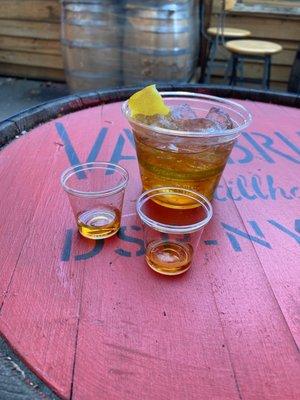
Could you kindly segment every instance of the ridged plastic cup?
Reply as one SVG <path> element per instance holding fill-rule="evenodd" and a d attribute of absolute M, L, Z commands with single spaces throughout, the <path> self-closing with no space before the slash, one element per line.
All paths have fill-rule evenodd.
<path fill-rule="evenodd" d="M 166 275 L 178 275 L 184 273 L 190 268 L 202 234 L 205 227 L 209 222 L 212 217 L 212 207 L 209 201 L 201 194 L 185 189 L 173 187 L 162 187 L 153 189 L 145 192 L 139 197 L 136 204 L 137 214 L 142 222 L 146 252 L 145 258 L 148 266 L 158 273 Z M 166 207 L 163 205 L 168 202 L 168 198 L 175 195 L 186 201 L 191 201 L 195 204 L 193 208 L 185 209 L 178 209 Z"/>
<path fill-rule="evenodd" d="M 208 131 L 197 131 L 166 129 L 157 126 L 144 119 L 138 120 L 132 117 L 127 101 L 123 103 L 122 110 L 133 130 L 140 173 L 144 191 L 163 186 L 173 186 L 193 190 L 202 194 L 211 200 L 222 174 L 229 156 L 236 140 L 242 131 L 250 124 L 252 117 L 248 110 L 241 105 L 230 100 L 198 93 L 180 92 L 161 92 L 162 96 L 166 105 L 170 107 L 187 104 L 199 118 L 204 118 L 213 107 L 228 115 L 233 123 L 233 127 L 229 129 L 221 129 L 213 128 Z M 169 207 L 178 206 L 177 202 L 171 201 Z M 185 203 L 180 207 L 189 207 Z"/>

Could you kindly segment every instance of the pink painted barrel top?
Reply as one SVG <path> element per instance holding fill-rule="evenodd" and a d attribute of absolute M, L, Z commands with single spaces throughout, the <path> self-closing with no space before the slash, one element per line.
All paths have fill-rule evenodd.
<path fill-rule="evenodd" d="M 295 400 L 300 398 L 299 346 L 300 342 L 299 315 L 300 251 L 300 111 L 289 107 L 240 100 L 253 114 L 253 124 L 239 137 L 213 200 L 214 216 L 201 239 L 194 264 L 188 273 L 178 277 L 164 277 L 154 273 L 145 264 L 141 226 L 135 214 L 135 201 L 141 190 L 141 186 L 132 135 L 128 123 L 122 115 L 120 102 L 97 106 L 72 113 L 43 124 L 12 142 L 0 152 L 1 211 L 0 218 L 1 243 L 0 290 L 0 332 L 32 370 L 64 399 L 89 400 Z M 69 165 L 94 160 L 118 163 L 129 171 L 130 181 L 125 197 L 121 229 L 116 237 L 96 242 L 85 239 L 78 234 L 68 200 L 60 185 L 60 175 Z"/>

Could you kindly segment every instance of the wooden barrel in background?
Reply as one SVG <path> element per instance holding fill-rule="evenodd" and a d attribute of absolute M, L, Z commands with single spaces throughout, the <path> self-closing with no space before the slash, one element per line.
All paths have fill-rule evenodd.
<path fill-rule="evenodd" d="M 86 0 L 74 1 L 62 0 L 62 45 L 67 83 L 72 91 L 98 89 L 120 86 L 122 83 L 121 49 L 122 43 L 122 31 L 120 28 L 120 18 L 122 7 L 122 1 L 116 0 Z"/>
<path fill-rule="evenodd" d="M 163 83 L 170 82 L 187 82 L 193 74 L 196 65 L 199 45 L 199 38 L 198 1 L 193 0 L 157 1 L 127 0 L 124 5 L 125 9 L 123 53 L 123 69 L 124 85 L 129 85 L 155 81 Z"/>

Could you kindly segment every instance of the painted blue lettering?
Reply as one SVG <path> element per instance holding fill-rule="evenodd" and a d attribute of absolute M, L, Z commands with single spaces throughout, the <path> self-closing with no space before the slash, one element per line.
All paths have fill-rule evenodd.
<path fill-rule="evenodd" d="M 262 182 L 260 177 L 256 175 L 253 175 L 251 179 L 251 183 L 254 190 L 257 196 L 262 199 L 265 200 L 269 198 L 269 196 L 262 193 L 261 188 Z"/>
<path fill-rule="evenodd" d="M 131 252 L 128 251 L 121 248 L 119 248 L 115 250 L 116 253 L 121 256 L 127 257 L 131 257 Z"/>
<path fill-rule="evenodd" d="M 118 237 L 122 240 L 126 242 L 137 244 L 140 248 L 135 252 L 136 256 L 140 256 L 145 254 L 145 250 L 144 241 L 141 239 L 134 237 L 130 236 L 125 233 L 127 228 L 124 226 L 125 227 L 121 227 L 117 234 Z M 120 248 L 119 248 L 115 250 L 116 253 L 122 256 L 131 257 L 131 252 L 128 251 Z M 142 228 L 137 225 L 133 225 L 132 224 L 131 229 L 135 231 L 140 231 L 141 229 Z"/>
<path fill-rule="evenodd" d="M 218 245 L 218 241 L 216 240 L 206 240 L 203 242 L 207 245 L 211 246 Z"/>
<path fill-rule="evenodd" d="M 244 132 L 244 136 L 257 150 L 268 162 L 272 163 L 276 162 L 263 150 L 262 146 L 263 146 L 270 151 L 294 163 L 299 164 L 300 164 L 300 160 L 295 159 L 295 158 L 290 155 L 283 152 L 273 147 L 274 143 L 274 141 L 268 136 L 264 134 L 256 132 L 253 132 L 251 137 L 248 133 Z M 252 136 L 256 136 L 264 139 L 264 142 L 259 145 Z"/>
<path fill-rule="evenodd" d="M 300 147 L 298 147 L 293 143 L 286 137 L 282 134 L 282 133 L 278 132 L 273 133 L 282 140 L 289 148 L 295 152 L 295 153 L 300 155 Z"/>
<path fill-rule="evenodd" d="M 268 154 L 261 145 L 259 145 L 249 133 L 245 132 L 242 133 L 242 134 L 245 139 L 251 144 L 266 161 L 270 163 L 275 163 L 275 162 Z M 271 140 L 270 138 L 266 136 L 266 138 Z M 253 136 L 253 133 L 252 134 Z"/>
<path fill-rule="evenodd" d="M 230 181 L 227 185 L 227 192 L 226 194 L 228 199 L 231 199 L 235 201 L 238 201 L 242 200 L 242 196 L 234 197 L 233 193 L 233 189 L 230 185 L 231 183 Z"/>
<path fill-rule="evenodd" d="M 260 237 L 265 238 L 264 234 L 263 233 L 256 221 L 252 220 L 251 220 L 249 221 L 248 221 L 256 235 Z"/>
<path fill-rule="evenodd" d="M 246 232 L 244 232 L 230 225 L 224 223 L 220 223 L 227 232 L 226 233 L 226 234 L 232 246 L 235 251 L 241 251 L 241 247 L 236 237 L 237 236 L 243 237 L 244 238 L 250 241 L 261 245 L 270 249 L 271 249 L 271 247 L 270 243 L 258 237 L 251 235 L 250 235 Z M 258 234 L 258 236 L 263 237 L 262 232 L 256 223 L 254 225 L 254 221 L 251 221 L 251 226 L 256 229 L 254 229 L 256 234 Z"/>
<path fill-rule="evenodd" d="M 60 138 L 64 144 L 64 149 L 66 153 L 71 165 L 74 166 L 81 163 L 77 154 L 73 146 L 69 136 L 63 124 L 59 122 L 55 123 L 57 132 Z M 87 162 L 91 162 L 95 161 L 100 151 L 107 133 L 108 128 L 102 128 L 99 133 L 87 159 Z M 86 178 L 86 174 L 81 171 L 77 171 L 77 175 L 80 180 Z"/>
<path fill-rule="evenodd" d="M 120 134 L 116 145 L 110 160 L 111 163 L 118 164 L 122 160 L 135 160 L 136 158 L 135 156 L 129 155 L 123 155 L 122 153 L 124 148 L 125 142 L 125 140 L 123 136 L 121 135 Z M 110 170 L 106 173 L 108 174 L 112 174 L 113 172 L 114 171 Z"/>
<path fill-rule="evenodd" d="M 247 192 L 246 187 L 247 189 L 247 181 L 245 177 L 241 175 L 239 175 L 237 179 L 237 186 L 241 195 L 246 199 L 251 201 L 257 199 L 257 197 L 255 194 L 251 195 Z"/>
<path fill-rule="evenodd" d="M 190 234 L 185 234 L 181 237 L 183 238 L 178 238 L 178 241 L 185 243 L 185 242 L 189 242 L 191 241 L 191 237 Z"/>
<path fill-rule="evenodd" d="M 241 247 L 238 241 L 234 235 L 230 233 L 226 232 L 226 234 L 230 242 L 232 247 L 234 250 L 234 251 L 238 252 L 242 251 Z"/>
<path fill-rule="evenodd" d="M 276 200 L 276 196 L 278 192 L 285 198 L 290 200 L 290 199 L 294 198 L 286 193 L 284 189 L 280 187 L 274 187 L 274 179 L 271 175 L 267 175 L 266 177 L 266 181 L 268 186 L 268 190 L 270 195 L 270 197 L 272 200 Z"/>
<path fill-rule="evenodd" d="M 232 158 L 230 156 L 227 161 L 227 164 L 234 164 L 234 162 Z"/>
<path fill-rule="evenodd" d="M 298 190 L 299 192 L 299 187 L 295 187 L 295 186 L 291 188 L 290 191 L 291 195 L 295 198 L 300 198 L 300 196 L 297 195 Z"/>
<path fill-rule="evenodd" d="M 273 220 L 268 220 L 268 222 L 286 234 L 296 240 L 297 243 L 300 244 L 300 235 L 298 235 L 295 233 L 291 231 L 287 228 L 281 224 Z M 296 229 L 296 226 L 295 227 Z"/>
<path fill-rule="evenodd" d="M 102 250 L 104 246 L 104 242 L 105 243 L 103 239 L 99 240 L 95 240 L 94 247 L 89 251 L 85 253 L 75 256 L 75 260 L 77 261 L 86 260 L 94 257 L 99 254 Z"/>
<path fill-rule="evenodd" d="M 290 188 L 283 188 L 276 185 L 272 175 L 266 175 L 264 178 L 257 175 L 250 176 L 249 178 L 243 175 L 238 175 L 235 181 L 230 180 L 228 183 L 227 188 L 222 184 L 218 185 L 214 194 L 214 199 L 223 202 L 229 200 L 240 201 L 245 199 L 252 201 L 259 199 L 265 200 L 269 199 L 272 200 L 276 200 L 279 198 L 283 198 L 288 200 L 292 200 L 295 198 L 300 198 L 299 193 L 299 186 L 294 186 Z M 263 190 L 263 184 L 267 187 Z"/>
<path fill-rule="evenodd" d="M 250 163 L 253 159 L 253 155 L 251 151 L 244 146 L 243 146 L 237 142 L 234 147 L 234 149 L 238 149 L 241 150 L 242 153 L 244 153 L 244 157 L 241 158 L 236 161 L 241 164 L 245 164 Z"/>
<path fill-rule="evenodd" d="M 227 200 L 226 197 L 221 197 L 220 193 L 219 192 L 219 191 L 223 191 L 224 189 L 223 190 L 223 185 L 221 185 L 219 184 L 216 189 L 214 193 L 214 197 L 213 195 L 214 199 L 215 199 L 219 201 L 225 201 Z"/>
<path fill-rule="evenodd" d="M 130 143 L 132 144 L 133 148 L 135 148 L 135 144 L 133 134 L 131 130 L 126 128 L 125 127 L 124 132 L 125 134 Z"/>
<path fill-rule="evenodd" d="M 73 231 L 73 229 L 68 229 L 66 232 L 65 240 L 60 259 L 65 262 L 65 261 L 69 261 L 70 257 L 72 241 Z"/>

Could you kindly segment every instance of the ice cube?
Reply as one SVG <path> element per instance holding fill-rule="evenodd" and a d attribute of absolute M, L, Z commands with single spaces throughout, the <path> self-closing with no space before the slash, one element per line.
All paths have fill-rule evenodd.
<path fill-rule="evenodd" d="M 175 119 L 192 119 L 197 118 L 197 116 L 190 106 L 187 104 L 180 104 L 182 105 L 173 106 L 171 109 L 171 114 L 174 120 Z"/>
<path fill-rule="evenodd" d="M 210 120 L 206 118 L 195 118 L 191 119 L 186 119 L 176 120 L 176 126 L 178 130 L 189 131 L 197 132 L 198 131 L 210 133 L 214 131 L 219 131 L 220 129 L 219 125 L 213 121 Z"/>
<path fill-rule="evenodd" d="M 233 123 L 229 115 L 224 111 L 217 107 L 212 107 L 206 116 L 206 118 L 218 124 L 221 129 L 232 129 L 233 127 Z"/>
<path fill-rule="evenodd" d="M 173 119 L 171 115 L 164 116 L 160 115 L 155 122 L 155 126 L 167 129 L 174 130 L 178 129 L 176 123 Z"/>
<path fill-rule="evenodd" d="M 172 130 L 197 132 L 198 131 L 205 132 L 209 133 L 222 130 L 218 123 L 206 118 L 179 119 L 174 119 L 169 116 L 159 116 L 159 118 L 151 125 L 163 128 Z"/>
<path fill-rule="evenodd" d="M 173 152 L 178 152 L 179 150 L 177 146 L 173 143 L 169 143 L 171 144 L 168 144 L 167 149 Z"/>
<path fill-rule="evenodd" d="M 136 114 L 134 118 L 135 120 L 142 123 L 146 125 L 151 125 L 156 123 L 159 117 L 158 115 L 153 115 L 149 116 L 141 114 Z"/>
<path fill-rule="evenodd" d="M 191 131 L 196 132 L 198 131 L 210 133 L 217 130 L 220 130 L 219 124 L 207 118 L 199 118 L 196 114 L 188 104 L 182 104 L 177 106 L 176 106 L 171 109 L 172 121 L 172 125 L 176 127 L 172 129 L 187 131 Z"/>
<path fill-rule="evenodd" d="M 232 129 L 233 124 L 228 114 L 222 110 L 216 107 L 212 107 L 205 118 L 199 118 L 188 104 L 182 104 L 177 106 L 172 107 L 171 112 L 167 115 L 159 115 L 147 116 L 139 114 L 135 116 L 136 120 L 150 126 L 171 130 L 175 130 L 206 133 L 210 133 L 217 132 L 223 129 Z"/>

